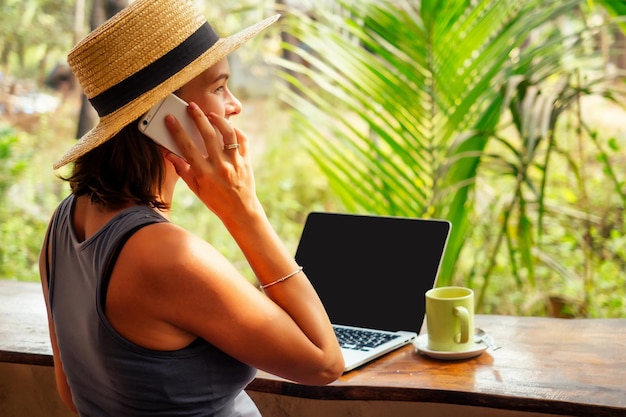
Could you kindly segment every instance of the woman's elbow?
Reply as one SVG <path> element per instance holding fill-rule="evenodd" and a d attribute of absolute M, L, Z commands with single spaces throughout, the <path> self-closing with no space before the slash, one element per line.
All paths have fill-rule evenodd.
<path fill-rule="evenodd" d="M 319 385 L 327 385 L 335 381 L 342 376 L 344 368 L 344 362 L 342 358 L 336 365 L 323 374 Z"/>
<path fill-rule="evenodd" d="M 339 354 L 327 361 L 327 363 L 317 372 L 312 376 L 311 376 L 310 380 L 305 382 L 307 384 L 320 386 L 323 385 L 327 385 L 337 380 L 343 374 L 344 366 L 344 361 L 343 357 L 340 352 Z"/>

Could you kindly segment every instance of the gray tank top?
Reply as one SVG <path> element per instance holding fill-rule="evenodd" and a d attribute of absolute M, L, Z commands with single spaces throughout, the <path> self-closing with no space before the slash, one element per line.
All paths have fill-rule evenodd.
<path fill-rule="evenodd" d="M 75 197 L 69 196 L 60 205 L 54 216 L 50 243 L 52 252 L 49 275 L 49 298 L 61 357 L 76 407 L 81 417 L 198 416 L 260 416 L 257 407 L 243 390 L 254 377 L 256 370 L 236 360 L 200 338 L 187 347 L 176 351 L 155 351 L 138 346 L 121 336 L 107 320 L 104 310 L 108 280 L 121 248 L 131 235 L 143 226 L 167 220 L 148 207 L 140 206 L 130 208 L 118 214 L 93 236 L 82 242 L 77 240 L 71 221 Z"/>

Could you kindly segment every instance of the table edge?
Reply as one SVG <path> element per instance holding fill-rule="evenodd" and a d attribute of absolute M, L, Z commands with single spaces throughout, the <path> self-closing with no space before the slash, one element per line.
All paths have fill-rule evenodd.
<path fill-rule="evenodd" d="M 446 404 L 482 407 L 496 409 L 585 417 L 592 415 L 596 417 L 614 416 L 619 413 L 626 414 L 626 408 L 608 406 L 604 405 L 563 401 L 552 399 L 524 398 L 516 398 L 490 393 L 470 393 L 459 391 L 404 387 L 364 386 L 352 385 L 348 386 L 331 384 L 326 386 L 318 386 L 302 385 L 288 381 L 262 377 L 257 377 L 247 386 L 246 390 L 304 399 L 323 400 L 372 401 L 439 403 Z"/>

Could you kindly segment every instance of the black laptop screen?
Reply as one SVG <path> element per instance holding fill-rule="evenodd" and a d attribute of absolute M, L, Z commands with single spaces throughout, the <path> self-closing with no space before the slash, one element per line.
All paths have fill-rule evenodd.
<path fill-rule="evenodd" d="M 387 330 L 402 330 L 419 332 L 423 322 L 425 305 L 424 293 L 434 285 L 451 227 L 448 221 L 441 220 L 313 212 L 307 218 L 295 256 L 317 291 L 333 323 Z"/>

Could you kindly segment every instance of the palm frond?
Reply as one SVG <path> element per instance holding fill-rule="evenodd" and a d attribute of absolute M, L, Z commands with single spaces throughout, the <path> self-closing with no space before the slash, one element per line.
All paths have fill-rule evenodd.
<path fill-rule="evenodd" d="M 440 283 L 449 283 L 468 232 L 468 215 L 474 181 L 485 148 L 497 127 L 505 105 L 506 81 L 518 67 L 511 56 L 520 50 L 534 28 L 573 10 L 580 1 L 504 0 L 462 1 L 446 2 L 424 0 L 420 2 L 359 0 L 341 2 L 343 13 L 319 11 L 313 17 L 297 14 L 287 17 L 286 29 L 299 43 L 283 45 L 302 59 L 302 64 L 281 62 L 290 75 L 285 77 L 291 86 L 285 90 L 285 100 L 301 114 L 301 132 L 306 137 L 310 152 L 328 178 L 331 186 L 349 211 L 394 215 L 445 218 L 454 223 L 440 276 Z M 530 63 L 541 50 L 527 50 L 522 63 Z"/>

